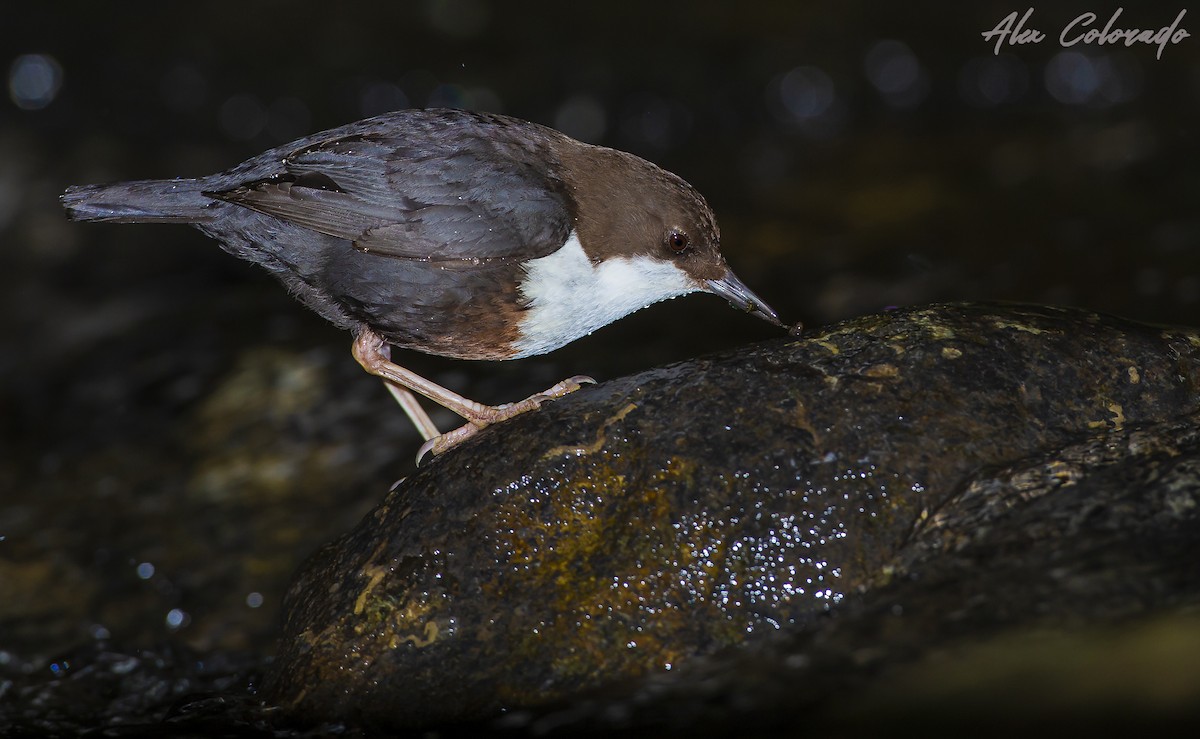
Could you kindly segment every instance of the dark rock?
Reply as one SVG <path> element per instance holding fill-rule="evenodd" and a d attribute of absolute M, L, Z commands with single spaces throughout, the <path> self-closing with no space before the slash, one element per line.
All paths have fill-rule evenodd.
<path fill-rule="evenodd" d="M 883 639 L 879 654 L 912 658 L 920 646 L 888 649 L 890 603 L 869 598 L 899 587 L 904 605 L 933 615 L 912 623 L 945 624 L 947 598 L 967 597 L 964 623 L 970 631 L 971 587 L 986 597 L 988 625 L 1030 614 L 1030 598 L 1052 604 L 1072 594 L 1047 568 L 1045 546 L 1065 542 L 1087 552 L 1110 535 L 1157 525 L 1153 509 L 1114 509 L 1100 532 L 1069 523 L 1088 510 L 1084 486 L 1065 497 L 1024 492 L 1022 474 L 1052 488 L 1072 481 L 1065 449 L 1078 445 L 1082 468 L 1107 467 L 1097 456 L 1137 457 L 1134 447 L 1106 447 L 1105 436 L 1142 430 L 1196 413 L 1200 342 L 1195 332 L 1160 329 L 1077 311 L 988 305 L 944 305 L 865 317 L 802 336 L 649 371 L 581 391 L 488 431 L 412 475 L 354 530 L 312 558 L 290 590 L 284 639 L 265 693 L 300 718 L 408 725 L 483 717 L 506 708 L 540 705 L 649 673 L 660 681 L 710 662 L 700 657 L 733 645 L 774 642 L 780 631 L 797 640 L 796 665 L 824 664 L 811 639 L 846 615 L 854 638 L 829 648 L 841 671 L 827 682 L 832 687 L 858 681 L 879 663 L 853 646 Z M 941 587 L 900 576 L 945 560 Z M 977 572 L 965 553 L 978 551 L 1011 571 Z M 771 682 L 792 695 L 791 664 Z M 1170 526 L 1195 525 L 1190 513 L 1166 520 Z M 817 678 L 801 669 L 794 684 Z M 1142 600 L 1163 600 L 1153 586 Z M 1024 556 L 997 560 L 999 550 Z"/>
<path fill-rule="evenodd" d="M 887 580 L 847 599 L 835 615 L 682 664 L 680 668 L 538 710 L 512 713 L 500 725 L 539 735 L 621 731 L 646 736 L 815 735 L 895 735 L 910 727 L 928 734 L 1008 736 L 1043 725 L 1093 727 L 1110 736 L 1118 726 L 1145 731 L 1150 725 L 1200 723 L 1200 567 L 1200 417 L 1193 415 L 1179 421 L 1100 431 L 1075 444 L 1001 468 L 982 471 L 916 529 L 888 566 Z"/>
<path fill-rule="evenodd" d="M 254 682 L 259 665 L 253 656 L 229 652 L 207 656 L 185 647 L 170 645 L 161 649 L 115 650 L 107 642 L 98 641 L 84 645 L 54 660 L 52 680 L 39 680 L 28 675 L 7 684 L 0 680 L 0 737 L 46 737 L 95 735 L 112 736 L 173 736 L 163 727 L 132 726 L 131 717 L 162 716 L 172 704 L 197 702 L 200 695 L 223 693 L 230 696 L 227 705 L 237 700 L 243 713 L 251 713 L 255 707 L 246 684 Z M 235 711 L 228 710 L 229 723 L 235 722 Z M 199 732 L 177 736 L 201 736 Z M 99 732 L 98 727 L 110 727 L 107 731 Z M 128 728 L 124 734 L 115 726 Z"/>

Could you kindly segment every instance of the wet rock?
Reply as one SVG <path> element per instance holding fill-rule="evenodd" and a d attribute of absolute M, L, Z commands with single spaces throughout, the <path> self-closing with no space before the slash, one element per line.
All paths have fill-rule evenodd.
<path fill-rule="evenodd" d="M 678 671 L 700 656 L 780 632 L 805 634 L 890 586 L 922 556 L 933 561 L 970 543 L 973 533 L 1026 499 L 977 485 L 982 472 L 1045 456 L 1095 438 L 1188 416 L 1199 406 L 1200 338 L 1192 331 L 1159 329 L 1077 311 L 985 305 L 947 305 L 868 316 L 808 334 L 645 372 L 580 392 L 487 431 L 404 480 L 354 531 L 314 556 L 289 591 L 286 631 L 266 695 L 308 720 L 343 718 L 388 725 L 415 725 L 488 716 L 502 709 L 543 704 L 641 675 Z M 1017 576 L 995 581 L 997 603 L 1031 581 Z"/>
<path fill-rule="evenodd" d="M 255 709 L 247 684 L 252 683 L 260 664 L 255 656 L 230 652 L 202 654 L 183 646 L 168 645 L 155 649 L 118 650 L 105 641 L 95 641 L 56 658 L 52 665 L 53 679 L 47 680 L 26 676 L 13 680 L 0 680 L 0 737 L 55 737 L 94 735 L 129 737 L 230 735 L 227 729 Z M 166 724 L 171 723 L 174 703 L 195 703 L 201 696 L 225 693 L 228 709 L 223 732 L 206 733 L 193 722 L 188 731 L 170 732 Z M 157 726 L 137 725 L 137 720 L 149 716 L 165 720 Z M 243 719 L 247 726 L 254 717 Z"/>
<path fill-rule="evenodd" d="M 920 523 L 889 565 L 887 579 L 846 599 L 835 615 L 682 664 L 678 669 L 539 709 L 509 714 L 499 725 L 540 736 L 622 731 L 622 736 L 839 735 L 894 735 L 906 728 L 950 736 L 975 735 L 986 725 L 991 736 L 1007 736 L 1049 723 L 1111 734 L 1114 726 L 1200 725 L 1200 567 L 1200 417 L 1193 415 L 1179 420 L 1099 431 L 1076 444 L 974 475 L 932 515 Z"/>

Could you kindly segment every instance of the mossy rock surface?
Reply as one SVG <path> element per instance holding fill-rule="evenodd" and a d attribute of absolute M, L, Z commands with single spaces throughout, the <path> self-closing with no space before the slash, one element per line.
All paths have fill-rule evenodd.
<path fill-rule="evenodd" d="M 982 474 L 1093 440 L 1191 416 L 1200 407 L 1200 339 L 1195 332 L 1151 327 L 1078 311 L 997 305 L 937 305 L 864 317 L 805 334 L 644 372 L 583 390 L 486 431 L 405 479 L 351 532 L 313 557 L 290 588 L 285 635 L 265 694 L 300 718 L 408 726 L 486 717 L 506 709 L 542 705 L 641 676 L 659 676 L 726 647 L 812 631 L 874 592 L 883 592 L 916 559 L 955 539 L 969 537 L 1023 499 L 979 487 Z M 953 516 L 970 490 L 981 504 Z"/>

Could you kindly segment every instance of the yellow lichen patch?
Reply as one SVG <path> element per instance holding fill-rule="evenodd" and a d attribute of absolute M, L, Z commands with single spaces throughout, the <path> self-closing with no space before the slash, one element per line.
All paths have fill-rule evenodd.
<path fill-rule="evenodd" d="M 521 589 L 548 599 L 547 610 L 555 615 L 553 621 L 538 623 L 514 648 L 518 655 L 555 653 L 554 671 L 564 678 L 585 677 L 609 666 L 627 675 L 636 664 L 646 668 L 681 658 L 669 645 L 678 628 L 677 611 L 670 603 L 679 601 L 677 572 L 688 558 L 686 542 L 676 528 L 675 492 L 696 474 L 694 462 L 673 457 L 636 487 L 600 465 L 592 465 L 588 475 L 568 475 L 533 507 L 527 497 L 518 495 L 499 513 L 496 554 L 521 570 Z M 512 579 L 500 579 L 491 586 L 502 590 L 514 586 Z"/>
<path fill-rule="evenodd" d="M 537 563 L 537 575 L 557 577 L 566 565 L 563 560 L 576 553 L 593 549 L 604 541 L 606 518 L 595 516 L 595 509 L 626 495 L 624 475 L 607 469 L 603 472 L 567 478 L 561 486 L 540 494 L 546 496 L 549 509 L 538 500 L 533 505 L 525 495 L 515 495 L 499 507 L 496 513 L 497 556 L 516 566 Z"/>
<path fill-rule="evenodd" d="M 956 338 L 956 333 L 953 328 L 939 324 L 933 324 L 928 326 L 931 337 L 935 340 L 948 340 Z"/>
<path fill-rule="evenodd" d="M 362 569 L 361 574 L 366 576 L 368 581 L 360 592 L 355 604 L 354 615 L 361 615 L 365 608 L 366 601 L 381 581 L 391 573 L 391 567 L 383 567 L 376 564 L 368 564 Z M 368 561 L 373 563 L 378 562 L 386 545 L 387 541 L 381 541 L 376 547 Z"/>
<path fill-rule="evenodd" d="M 1061 460 L 1054 460 L 1047 465 L 1046 473 L 1060 486 L 1074 485 L 1081 479 L 1082 475 L 1081 471 L 1076 466 Z"/>
<path fill-rule="evenodd" d="M 426 600 L 410 597 L 401 604 L 392 596 L 381 596 L 364 602 L 360 599 L 359 603 L 363 608 L 362 613 L 356 612 L 354 616 L 361 616 L 350 625 L 353 633 L 364 639 L 364 643 L 380 644 L 380 649 L 368 648 L 363 651 L 374 654 L 384 648 L 395 649 L 402 645 L 410 643 L 416 647 L 425 647 L 434 643 L 441 633 L 436 620 L 433 606 Z"/>
<path fill-rule="evenodd" d="M 792 425 L 796 428 L 800 429 L 809 433 L 817 445 L 820 446 L 820 435 L 817 430 L 813 425 L 806 406 L 801 400 L 796 399 L 796 408 L 792 416 Z"/>
<path fill-rule="evenodd" d="M 395 649 L 404 644 L 410 643 L 415 647 L 420 648 L 428 646 L 434 643 L 437 639 L 440 631 L 435 621 L 426 621 L 424 628 L 423 634 L 419 636 L 416 634 L 393 634 L 390 639 L 388 645 L 390 649 Z"/>
<path fill-rule="evenodd" d="M 1114 415 L 1112 421 L 1114 428 L 1118 430 L 1122 428 L 1126 419 L 1123 412 L 1123 407 L 1119 404 L 1115 402 L 1110 402 L 1107 406 L 1108 410 Z"/>
<path fill-rule="evenodd" d="M 992 323 L 994 327 L 1003 329 L 1006 328 L 1038 335 L 1046 333 L 1045 330 L 1020 322 L 992 317 Z"/>
<path fill-rule="evenodd" d="M 963 354 L 961 350 L 953 347 L 943 347 L 941 354 L 944 359 L 952 360 L 960 358 Z"/>
<path fill-rule="evenodd" d="M 1097 420 L 1088 422 L 1088 427 L 1096 429 L 1101 428 L 1112 428 L 1119 431 L 1123 426 L 1126 419 L 1121 405 L 1113 401 L 1106 401 L 1105 408 L 1112 414 L 1112 418 L 1108 420 Z"/>
<path fill-rule="evenodd" d="M 831 354 L 836 355 L 840 354 L 840 348 L 835 344 L 825 339 L 811 339 L 811 342 L 828 350 Z"/>
<path fill-rule="evenodd" d="M 894 378 L 898 376 L 899 372 L 898 368 L 894 365 L 883 363 L 885 364 L 878 364 L 867 368 L 862 372 L 866 376 L 876 378 Z"/>
<path fill-rule="evenodd" d="M 603 448 L 607 440 L 607 430 L 611 425 L 620 421 L 639 406 L 635 403 L 630 402 L 614 414 L 608 418 L 604 422 L 597 430 L 595 438 L 589 443 L 585 444 L 563 445 L 557 446 L 550 449 L 542 455 L 542 460 L 551 459 L 563 455 L 582 456 L 597 453 Z"/>
<path fill-rule="evenodd" d="M 425 630 L 428 631 L 428 624 L 432 624 L 433 609 L 428 602 L 409 599 L 403 608 L 395 608 L 392 612 L 391 623 L 396 625 L 396 631 L 404 631 L 422 623 L 426 623 Z M 434 632 L 438 627 L 434 626 Z"/>

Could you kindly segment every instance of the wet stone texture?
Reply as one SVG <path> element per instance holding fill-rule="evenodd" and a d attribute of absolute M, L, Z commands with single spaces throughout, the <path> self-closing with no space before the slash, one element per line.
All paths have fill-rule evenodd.
<path fill-rule="evenodd" d="M 477 436 L 404 480 L 356 529 L 312 558 L 289 590 L 284 637 L 264 695 L 299 720 L 335 719 L 407 726 L 481 718 L 523 707 L 551 706 L 583 691 L 610 690 L 636 676 L 668 681 L 738 657 L 705 657 L 732 645 L 773 643 L 789 634 L 791 647 L 767 651 L 794 659 L 788 668 L 768 661 L 759 676 L 819 662 L 813 640 L 845 615 L 887 608 L 869 599 L 902 586 L 931 613 L 947 613 L 946 586 L 923 597 L 909 574 L 928 562 L 946 562 L 944 580 L 989 594 L 990 602 L 1022 603 L 1048 558 L 1033 543 L 1084 540 L 1076 555 L 1100 561 L 1089 531 L 1066 525 L 1086 507 L 1089 473 L 1153 451 L 1162 462 L 1186 447 L 1199 401 L 1200 340 L 1194 332 L 1155 328 L 1077 311 L 992 305 L 943 305 L 868 316 L 807 334 L 653 370 L 583 390 Z M 1114 531 L 1137 531 L 1135 524 L 1183 526 L 1183 542 L 1196 539 L 1195 480 L 1189 477 L 1171 515 L 1130 505 L 1106 512 Z M 863 679 L 860 636 L 880 643 L 878 653 L 908 660 L 918 649 L 888 651 L 877 617 L 843 628 L 834 686 Z M 1025 553 L 1004 573 L 976 570 L 955 556 L 973 547 L 1000 563 L 999 552 Z M 1070 611 L 1069 593 L 1052 588 L 1040 614 Z M 612 700 L 627 717 L 646 701 L 628 696 Z M 1010 614 L 1013 623 L 1036 612 L 1027 599 Z M 1144 480 L 1114 488 L 1137 501 Z M 772 680 L 776 696 L 793 692 L 789 679 Z M 1014 533 L 1041 520 L 1043 536 Z M 1156 606 L 1154 589 L 1136 602 L 1144 609 Z M 703 716 L 686 699 L 678 716 Z M 1005 623 L 1004 609 L 991 609 L 988 623 Z M 1071 499 L 1046 492 L 1071 489 Z"/>
<path fill-rule="evenodd" d="M 1071 728 L 1070 735 L 1138 735 L 1200 724 L 1200 538 L 1200 417 L 1194 414 L 1179 421 L 1102 430 L 1066 447 L 980 473 L 917 528 L 889 565 L 887 580 L 847 598 L 835 614 L 647 677 L 533 711 L 514 711 L 498 725 L 540 736 L 623 730 L 621 736 L 830 736 L 892 736 L 901 733 L 941 736 L 1042 736 L 1047 726 Z"/>

